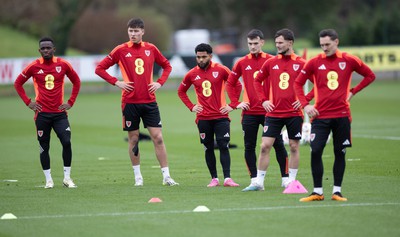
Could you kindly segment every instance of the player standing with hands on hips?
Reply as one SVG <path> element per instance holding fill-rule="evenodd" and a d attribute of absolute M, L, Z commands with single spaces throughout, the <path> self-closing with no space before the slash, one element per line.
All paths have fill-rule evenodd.
<path fill-rule="evenodd" d="M 288 132 L 290 149 L 289 172 L 289 178 L 284 186 L 286 187 L 296 179 L 299 163 L 299 146 L 302 130 L 303 114 L 300 108 L 300 103 L 297 99 L 294 89 L 294 81 L 301 70 L 305 63 L 304 59 L 294 53 L 293 47 L 294 41 L 294 35 L 292 31 L 288 29 L 281 29 L 275 33 L 275 44 L 278 54 L 274 57 L 266 61 L 262 66 L 255 80 L 254 84 L 257 96 L 266 112 L 259 162 L 256 182 L 242 191 L 253 191 L 264 190 L 264 181 L 270 159 L 270 151 L 275 141 L 276 137 L 280 135 L 283 127 L 286 126 Z M 264 90 L 265 84 L 270 90 Z"/>
<path fill-rule="evenodd" d="M 29 108 L 35 112 L 34 118 L 37 131 L 37 137 L 40 147 L 40 161 L 46 180 L 45 189 L 54 188 L 54 183 L 51 175 L 49 151 L 51 130 L 53 129 L 57 135 L 62 145 L 62 153 L 64 168 L 64 173 L 63 186 L 70 188 L 77 188 L 70 176 L 72 159 L 71 134 L 71 130 L 66 111 L 70 109 L 74 104 L 80 89 L 80 78 L 70 64 L 63 59 L 54 56 L 55 48 L 53 40 L 49 37 L 43 37 L 39 42 L 39 53 L 43 56 L 29 64 L 17 78 L 14 84 L 16 90 L 23 101 Z M 34 101 L 27 96 L 23 86 L 32 76 L 36 95 Z M 66 75 L 73 85 L 71 94 L 69 100 L 65 103 L 63 102 L 64 98 L 64 79 Z"/>
<path fill-rule="evenodd" d="M 350 54 L 343 52 L 338 49 L 339 40 L 337 32 L 332 29 L 325 29 L 319 32 L 319 41 L 323 52 L 307 62 L 302 71 L 296 79 L 295 86 L 296 93 L 305 112 L 312 118 L 311 137 L 311 165 L 314 187 L 313 192 L 307 197 L 299 199 L 301 202 L 318 201 L 324 200 L 322 179 L 324 171 L 322 157 L 323 151 L 330 132 L 332 131 L 333 138 L 334 154 L 335 158 L 333 167 L 334 185 L 331 199 L 337 201 L 347 201 L 347 198 L 343 197 L 341 188 L 345 170 L 345 160 L 346 148 L 352 146 L 351 135 L 351 126 L 350 99 L 357 93 L 363 89 L 375 80 L 375 75 L 367 65 L 358 58 Z M 314 105 L 309 104 L 304 94 L 303 86 L 308 78 L 314 85 L 315 102 Z M 351 84 L 351 78 L 353 71 L 363 76 L 363 78 L 354 88 L 350 88 Z"/>
<path fill-rule="evenodd" d="M 226 89 L 231 100 L 230 107 L 242 110 L 242 119 L 241 121 L 244 139 L 244 145 L 245 149 L 244 156 L 251 180 L 251 184 L 256 182 L 257 172 L 257 166 L 256 149 L 258 133 L 260 125 L 264 127 L 265 115 L 265 110 L 256 96 L 249 96 L 257 94 L 254 88 L 254 80 L 264 62 L 274 56 L 261 51 L 264 44 L 264 34 L 259 29 L 253 29 L 248 33 L 247 38 L 249 53 L 236 62 L 228 79 Z M 288 155 L 281 135 L 279 134 L 273 144 L 276 154 L 276 158 L 279 164 L 281 173 L 283 188 L 288 182 L 287 159 Z M 242 77 L 243 89 L 243 101 L 239 103 L 241 89 L 238 93 L 235 93 L 238 85 L 242 83 L 238 80 Z"/>
<path fill-rule="evenodd" d="M 224 181 L 223 185 L 226 187 L 234 187 L 239 186 L 230 176 L 230 171 L 231 161 L 229 149 L 230 135 L 230 121 L 228 113 L 233 110 L 230 106 L 226 104 L 225 95 L 225 84 L 228 78 L 230 71 L 227 67 L 212 61 L 212 46 L 203 43 L 196 46 L 195 50 L 196 56 L 197 66 L 191 69 L 184 77 L 178 89 L 178 95 L 182 101 L 190 111 L 196 113 L 196 121 L 199 132 L 200 142 L 204 145 L 205 153 L 205 160 L 211 176 L 211 181 L 206 187 L 215 187 L 220 186 L 216 166 L 216 159 L 214 151 L 214 133 L 220 153 L 220 161 L 223 169 Z M 197 96 L 196 104 L 193 104 L 187 94 L 187 90 L 193 85 Z M 241 90 L 241 85 L 238 89 Z"/>
<path fill-rule="evenodd" d="M 102 60 L 96 68 L 95 73 L 111 84 L 116 86 L 122 90 L 122 100 L 123 130 L 128 132 L 128 150 L 135 176 L 135 186 L 143 186 L 143 177 L 140 169 L 139 130 L 140 120 L 142 120 L 145 128 L 147 128 L 154 145 L 156 156 L 160 165 L 163 177 L 163 185 L 171 186 L 178 185 L 170 176 L 167 158 L 167 153 L 162 134 L 162 127 L 159 109 L 156 100 L 155 93 L 167 80 L 172 68 L 169 62 L 161 53 L 156 46 L 150 43 L 141 40 L 145 32 L 144 27 L 144 23 L 142 19 L 134 18 L 127 23 L 128 28 L 127 32 L 130 40 L 129 42 L 116 46 L 107 57 Z M 106 70 L 115 64 L 119 65 L 124 80 L 121 81 L 110 75 Z M 154 62 L 162 67 L 163 71 L 161 76 L 157 81 L 153 81 L 153 72 Z"/>

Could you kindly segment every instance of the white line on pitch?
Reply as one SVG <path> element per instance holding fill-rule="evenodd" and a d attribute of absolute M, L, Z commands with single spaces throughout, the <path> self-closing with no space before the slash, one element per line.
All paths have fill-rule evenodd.
<path fill-rule="evenodd" d="M 255 207 L 243 208 L 237 208 L 215 209 L 211 209 L 211 212 L 224 212 L 247 211 L 268 211 L 272 210 L 295 209 L 322 208 L 333 207 L 351 207 L 374 206 L 383 206 L 392 205 L 396 206 L 400 205 L 400 203 L 348 203 L 348 204 L 316 205 L 310 205 L 288 206 Z M 91 213 L 81 214 L 52 215 L 34 216 L 19 216 L 18 219 L 22 219 L 26 220 L 31 219 L 41 219 L 64 218 L 70 218 L 89 217 L 118 216 L 124 216 L 147 215 L 172 214 L 179 214 L 192 213 L 192 210 L 173 210 L 171 211 L 154 211 L 146 212 L 148 211 L 132 212 L 128 212 L 106 213 L 97 213 L 89 214 Z"/>
<path fill-rule="evenodd" d="M 363 138 L 377 139 L 384 140 L 400 140 L 400 137 L 392 136 L 382 136 L 366 135 L 352 135 L 352 137 Z"/>

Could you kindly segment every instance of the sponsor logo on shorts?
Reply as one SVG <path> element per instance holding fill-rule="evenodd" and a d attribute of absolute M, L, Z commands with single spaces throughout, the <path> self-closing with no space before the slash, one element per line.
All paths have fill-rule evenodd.
<path fill-rule="evenodd" d="M 223 136 L 226 137 L 230 137 L 229 133 L 227 133 Z"/>

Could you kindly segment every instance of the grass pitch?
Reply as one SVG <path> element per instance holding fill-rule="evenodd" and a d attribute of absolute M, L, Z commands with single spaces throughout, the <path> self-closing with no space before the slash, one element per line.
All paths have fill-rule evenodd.
<path fill-rule="evenodd" d="M 209 236 L 400 236 L 398 221 L 400 215 L 399 160 L 400 130 L 399 121 L 400 83 L 396 81 L 377 81 L 352 99 L 353 122 L 352 126 L 353 148 L 349 148 L 346 156 L 347 164 L 343 185 L 343 193 L 350 201 L 343 203 L 331 201 L 333 151 L 331 142 L 327 146 L 324 153 L 325 174 L 324 179 L 325 202 L 301 203 L 297 200 L 305 194 L 282 194 L 278 166 L 273 154 L 267 175 L 264 192 L 244 193 L 240 191 L 250 183 L 243 156 L 243 145 L 239 111 L 231 112 L 231 142 L 238 145 L 238 149 L 231 149 L 232 165 L 232 178 L 242 186 L 238 188 L 206 188 L 210 179 L 194 121 L 194 114 L 189 112 L 177 96 L 175 90 L 160 90 L 157 95 L 163 122 L 163 133 L 168 152 L 171 175 L 181 186 L 167 187 L 161 185 L 162 177 L 151 142 L 141 142 L 140 149 L 142 160 L 143 187 L 134 187 L 133 173 L 127 153 L 126 134 L 121 128 L 120 96 L 118 92 L 91 94 L 80 94 L 75 105 L 69 112 L 72 131 L 73 160 L 72 177 L 78 186 L 77 190 L 62 188 L 62 168 L 61 147 L 57 138 L 53 132 L 50 150 L 52 173 L 55 184 L 54 190 L 43 190 L 44 178 L 40 165 L 38 144 L 36 140 L 33 114 L 18 97 L 1 97 L 0 102 L 0 216 L 6 213 L 13 213 L 18 218 L 13 220 L 0 220 L 0 236 Z M 302 146 L 298 178 L 308 190 L 312 191 L 309 146 Z M 208 207 L 211 212 L 197 213 L 192 210 L 201 205 Z M 147 203 L 153 197 L 161 198 L 162 203 Z M 218 162 L 218 173 L 222 175 L 221 167 Z"/>

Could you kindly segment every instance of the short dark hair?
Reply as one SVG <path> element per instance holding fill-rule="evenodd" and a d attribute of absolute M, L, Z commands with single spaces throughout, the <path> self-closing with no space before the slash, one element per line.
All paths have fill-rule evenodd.
<path fill-rule="evenodd" d="M 209 44 L 204 43 L 200 43 L 202 44 L 197 45 L 195 49 L 195 53 L 200 52 L 208 52 L 206 53 L 211 54 L 213 53 L 213 49 L 212 48 Z"/>
<path fill-rule="evenodd" d="M 278 30 L 276 33 L 274 38 L 276 39 L 276 38 L 281 36 L 285 39 L 283 40 L 290 40 L 294 42 L 294 38 L 295 39 L 293 31 L 289 30 L 291 29 L 283 28 L 285 29 Z"/>
<path fill-rule="evenodd" d="M 252 39 L 256 39 L 258 36 L 260 39 L 264 39 L 264 35 L 262 31 L 257 29 L 253 29 L 247 34 L 247 38 Z"/>
<path fill-rule="evenodd" d="M 328 36 L 331 40 L 335 40 L 339 37 L 337 32 L 333 29 L 324 29 L 319 32 L 319 36 L 320 38 Z"/>
<path fill-rule="evenodd" d="M 42 37 L 39 41 L 39 46 L 41 42 L 49 41 L 52 42 L 53 46 L 54 44 L 54 42 L 52 38 L 48 36 L 46 36 Z"/>
<path fill-rule="evenodd" d="M 129 20 L 127 24 L 128 28 L 139 28 L 144 29 L 145 25 L 144 26 L 144 21 L 142 19 L 138 18 L 133 18 Z"/>

